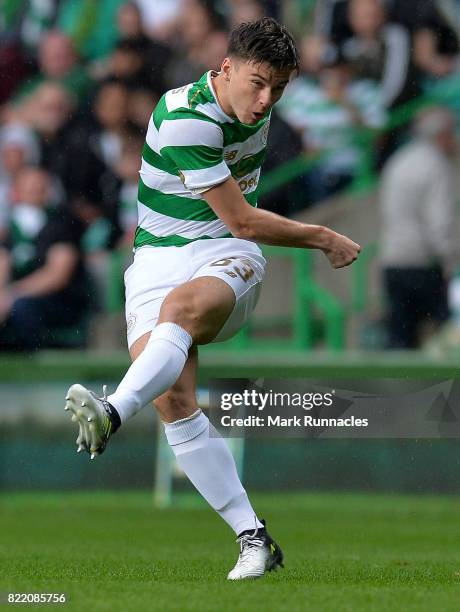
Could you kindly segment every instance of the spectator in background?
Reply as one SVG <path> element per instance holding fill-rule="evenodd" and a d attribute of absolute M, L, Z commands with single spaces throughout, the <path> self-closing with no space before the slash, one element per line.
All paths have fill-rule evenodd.
<path fill-rule="evenodd" d="M 415 62 L 421 67 L 420 60 L 424 63 L 429 73 L 434 69 L 434 74 L 447 74 L 452 68 L 444 61 L 457 55 L 459 51 L 460 12 L 457 0 L 384 0 L 383 2 L 389 22 L 402 25 L 415 40 Z M 336 44 L 341 44 L 353 35 L 349 20 L 348 12 L 349 0 L 318 0 L 317 5 L 315 24 L 315 31 Z M 420 41 L 416 40 L 421 33 Z"/>
<path fill-rule="evenodd" d="M 39 143 L 41 164 L 49 171 L 60 178 L 65 186 L 75 175 L 75 168 L 71 168 L 70 159 L 75 159 L 75 151 L 70 141 L 70 134 L 73 123 L 74 114 L 77 107 L 75 98 L 60 84 L 50 81 L 45 81 L 37 87 L 35 91 L 25 100 L 22 106 L 22 111 L 24 119 L 34 130 L 38 138 Z"/>
<path fill-rule="evenodd" d="M 302 154 L 303 147 L 301 135 L 280 117 L 276 107 L 272 110 L 266 155 L 263 165 L 264 172 L 267 173 Z M 307 199 L 306 190 L 302 177 L 298 177 L 260 196 L 260 207 L 284 216 L 291 216 L 305 207 Z"/>
<path fill-rule="evenodd" d="M 150 85 L 148 69 L 146 65 L 145 48 L 144 41 L 136 39 L 123 39 L 118 42 L 109 59 L 108 68 L 108 77 L 124 81 L 125 84 L 132 86 L 139 86 L 142 84 Z"/>
<path fill-rule="evenodd" d="M 281 0 L 228 0 L 225 2 L 213 2 L 213 4 L 221 8 L 228 19 L 228 27 L 232 28 L 241 23 L 253 21 L 257 20 L 264 16 L 270 16 L 281 22 L 282 20 L 280 15 L 281 11 Z"/>
<path fill-rule="evenodd" d="M 455 130 L 455 119 L 448 110 L 441 108 L 432 108 L 419 116 L 415 124 L 413 141 L 396 153 L 386 164 L 381 181 L 380 203 L 382 220 L 380 241 L 384 285 L 388 301 L 388 326 L 389 348 L 415 349 L 419 344 L 420 323 L 428 320 L 437 325 L 442 324 L 448 317 L 446 280 L 452 268 L 457 238 L 455 234 L 455 201 L 456 195 L 452 180 L 452 168 L 451 159 L 456 151 Z"/>
<path fill-rule="evenodd" d="M 3 3 L 4 11 L 1 11 L 2 17 L 9 14 L 11 18 L 7 19 L 6 27 L 9 32 L 13 31 L 29 54 L 35 54 L 41 40 L 45 33 L 56 26 L 56 20 L 59 6 L 64 0 L 28 0 L 27 2 L 11 1 L 7 1 Z"/>
<path fill-rule="evenodd" d="M 46 347 L 50 333 L 58 327 L 75 325 L 79 322 L 88 305 L 87 283 L 81 257 L 80 242 L 85 226 L 62 209 L 52 211 L 47 208 L 50 194 L 50 175 L 38 167 L 27 167 L 22 169 L 16 179 L 16 188 L 19 200 L 11 214 L 8 234 L 0 249 L 0 349 L 32 350 Z"/>
<path fill-rule="evenodd" d="M 153 110 L 158 102 L 160 97 L 160 93 L 156 93 L 149 89 L 142 87 L 131 89 L 129 94 L 128 111 L 128 120 L 138 131 L 138 133 L 144 136 Z"/>
<path fill-rule="evenodd" d="M 185 0 L 179 23 L 179 41 L 180 47 L 175 58 L 168 67 L 166 77 L 168 81 L 168 88 L 173 88 L 198 79 L 208 69 L 220 70 L 222 60 L 225 56 L 228 41 L 224 22 L 220 14 L 215 11 L 211 3 L 204 0 Z"/>
<path fill-rule="evenodd" d="M 80 199 L 97 202 L 97 215 L 101 216 L 103 210 L 107 218 L 113 220 L 116 216 L 117 194 L 117 181 L 105 162 L 104 153 L 98 146 L 98 131 L 94 129 L 91 123 L 81 122 L 76 115 L 76 102 L 62 86 L 56 83 L 44 82 L 27 101 L 24 115 L 36 132 L 39 138 L 41 165 L 61 181 L 62 191 L 62 199 L 67 202 Z M 106 155 L 116 155 L 116 143 L 114 148 L 107 145 Z M 114 108 L 113 113 L 119 116 L 119 109 Z"/>
<path fill-rule="evenodd" d="M 406 30 L 400 25 L 386 23 L 385 10 L 382 0 L 350 0 L 348 14 L 352 35 L 342 43 L 341 48 L 345 58 L 352 64 L 357 78 L 371 78 L 379 82 L 381 90 L 382 100 L 386 108 L 390 108 L 409 99 L 414 94 L 411 81 L 410 38 Z"/>
<path fill-rule="evenodd" d="M 264 14 L 272 17 L 279 21 L 282 21 L 282 10 L 283 4 L 282 0 L 263 0 L 264 8 L 265 10 Z"/>
<path fill-rule="evenodd" d="M 129 91 L 123 83 L 115 80 L 109 80 L 101 83 L 95 97 L 93 108 L 97 126 L 95 130 L 91 130 L 90 139 L 93 149 L 106 166 L 113 169 L 120 159 L 123 138 L 126 131 L 128 119 L 128 113 Z"/>
<path fill-rule="evenodd" d="M 414 32 L 414 60 L 417 67 L 422 70 L 424 76 L 433 79 L 438 79 L 451 75 L 457 71 L 459 66 L 459 55 L 460 47 L 458 34 L 460 29 L 460 12 L 458 4 L 449 0 L 444 0 L 440 2 L 425 2 Z"/>
<path fill-rule="evenodd" d="M 14 199 L 13 188 L 14 184 L 17 183 L 17 177 L 19 173 L 26 165 L 33 164 L 37 164 L 39 160 L 39 150 L 38 143 L 32 131 L 24 125 L 19 123 L 7 125 L 0 129 L 0 239 L 5 233 L 9 219 L 12 204 Z"/>
<path fill-rule="evenodd" d="M 310 34 L 303 37 L 300 42 L 300 49 L 302 64 L 301 63 L 303 77 L 309 77 L 313 79 L 318 79 L 326 59 L 338 56 L 337 52 L 329 46 L 328 42 L 323 36 L 316 34 Z"/>
<path fill-rule="evenodd" d="M 176 31 L 177 23 L 185 9 L 183 6 L 183 0 L 155 0 L 153 3 L 152 0 L 134 0 L 140 10 L 145 28 L 148 36 L 154 39 L 167 42 L 172 40 Z"/>
<path fill-rule="evenodd" d="M 128 2 L 121 5 L 116 15 L 118 32 L 118 39 L 115 43 L 109 55 L 98 62 L 92 64 L 91 73 L 95 79 L 102 80 L 112 77 L 121 79 L 131 87 L 141 87 L 150 89 L 154 91 L 163 93 L 165 86 L 165 78 L 164 73 L 172 55 L 171 49 L 160 41 L 153 40 L 148 37 L 143 26 L 140 10 L 135 2 Z"/>
<path fill-rule="evenodd" d="M 91 81 L 85 69 L 79 62 L 71 38 L 57 30 L 51 30 L 44 35 L 40 43 L 38 51 L 38 72 L 29 79 L 17 90 L 15 95 L 16 99 L 20 99 L 31 94 L 45 81 L 50 80 L 60 83 L 74 96 L 81 100 L 87 96 L 91 88 Z"/>
<path fill-rule="evenodd" d="M 316 29 L 337 48 L 352 65 L 357 78 L 370 78 L 379 82 L 382 93 L 382 101 L 387 109 L 406 101 L 417 94 L 411 62 L 410 37 L 405 27 L 388 21 L 386 12 L 387 8 L 384 0 L 337 0 L 333 2 L 327 2 L 321 5 L 317 17 Z"/>
<path fill-rule="evenodd" d="M 262 2 L 258 0 L 231 0 L 229 3 L 229 27 L 232 28 L 243 22 L 255 21 L 266 15 Z"/>
<path fill-rule="evenodd" d="M 137 134 L 133 134 L 125 139 L 123 145 L 120 157 L 116 167 L 116 173 L 121 182 L 118 213 L 119 217 L 119 225 L 123 234 L 118 246 L 131 249 L 131 250 L 138 221 L 137 195 L 138 187 L 140 163 L 144 138 Z"/>
<path fill-rule="evenodd" d="M 282 99 L 277 104 L 278 111 L 282 118 L 302 135 L 304 151 L 308 154 L 321 154 L 320 160 L 304 177 L 307 190 L 307 203 L 312 204 L 329 197 L 349 183 L 355 175 L 359 165 L 362 153 L 356 142 L 356 131 L 363 128 L 378 129 L 384 125 L 386 116 L 380 97 L 378 86 L 371 80 L 353 80 L 350 66 L 341 56 L 322 59 L 322 66 L 317 81 L 304 73 L 287 87 Z"/>
<path fill-rule="evenodd" d="M 120 7 L 117 14 L 117 20 L 119 35 L 121 41 L 135 41 L 142 55 L 144 66 L 144 71 L 146 78 L 146 82 L 141 83 L 144 87 L 149 86 L 161 95 L 165 89 L 165 81 L 164 72 L 171 58 L 172 54 L 171 49 L 166 45 L 160 41 L 148 37 L 145 31 L 140 10 L 138 6 L 135 2 L 127 2 Z"/>
<path fill-rule="evenodd" d="M 25 54 L 16 40 L 5 37 L 0 37 L 0 73 L 2 77 L 0 81 L 0 105 L 6 103 L 12 93 L 16 90 L 28 74 L 28 67 L 26 61 Z"/>
<path fill-rule="evenodd" d="M 116 12 L 124 0 L 53 0 L 58 2 L 58 12 L 56 20 L 56 27 L 67 34 L 74 41 L 77 52 L 86 61 L 93 62 L 105 57 L 109 54 L 118 37 L 116 18 Z M 50 1 L 37 0 L 43 4 Z"/>
<path fill-rule="evenodd" d="M 124 39 L 135 39 L 144 38 L 150 40 L 148 36 L 146 35 L 143 24 L 141 11 L 137 3 L 133 1 L 131 2 L 127 2 L 121 5 L 117 13 L 117 23 L 119 38 Z"/>
<path fill-rule="evenodd" d="M 348 8 L 349 0 L 317 0 L 315 9 L 314 28 L 315 34 L 335 45 L 341 45 L 346 39 L 351 37 L 353 33 L 350 26 L 348 16 Z"/>
<path fill-rule="evenodd" d="M 121 80 L 130 87 L 145 87 L 155 91 L 164 86 L 165 67 L 171 56 L 170 51 L 158 44 L 151 44 L 148 40 L 141 38 L 127 38 L 119 40 L 102 70 L 98 70 L 98 77 L 113 78 Z"/>

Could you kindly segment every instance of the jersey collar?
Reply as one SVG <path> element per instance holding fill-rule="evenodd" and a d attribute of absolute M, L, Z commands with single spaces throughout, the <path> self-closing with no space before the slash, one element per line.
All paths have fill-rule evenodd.
<path fill-rule="evenodd" d="M 235 119 L 226 114 L 223 110 L 218 100 L 212 81 L 214 77 L 221 73 L 210 69 L 207 73 L 207 81 L 209 89 L 219 110 L 227 122 L 234 123 Z"/>

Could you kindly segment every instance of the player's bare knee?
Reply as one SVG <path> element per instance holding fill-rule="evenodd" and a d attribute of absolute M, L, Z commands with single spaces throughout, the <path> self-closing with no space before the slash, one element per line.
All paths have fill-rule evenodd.
<path fill-rule="evenodd" d="M 161 419 L 166 422 L 173 422 L 187 417 L 194 413 L 198 408 L 195 395 L 182 391 L 170 390 L 155 400 L 154 405 Z"/>
<path fill-rule="evenodd" d="M 200 320 L 204 313 L 198 301 L 193 295 L 189 295 L 186 299 L 179 299 L 172 296 L 171 299 L 166 299 L 161 308 L 158 322 L 172 322 L 178 324 L 191 334 L 193 338 L 199 332 L 200 324 Z"/>
<path fill-rule="evenodd" d="M 188 329 L 198 317 L 192 301 L 192 302 L 179 301 L 177 300 L 171 299 L 165 301 L 162 306 L 160 311 L 159 322 L 172 322 L 177 324 L 186 329 Z"/>

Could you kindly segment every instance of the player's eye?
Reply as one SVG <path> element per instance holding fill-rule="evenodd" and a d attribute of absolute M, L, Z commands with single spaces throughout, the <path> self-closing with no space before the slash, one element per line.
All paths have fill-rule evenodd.
<path fill-rule="evenodd" d="M 256 87 L 260 87 L 263 86 L 263 83 L 260 81 L 253 80 L 252 82 Z"/>

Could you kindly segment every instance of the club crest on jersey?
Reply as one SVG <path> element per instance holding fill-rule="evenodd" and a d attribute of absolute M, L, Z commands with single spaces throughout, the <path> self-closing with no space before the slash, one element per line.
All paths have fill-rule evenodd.
<path fill-rule="evenodd" d="M 253 168 L 253 156 L 249 154 L 242 157 L 231 169 L 232 175 L 237 178 L 241 178 L 250 173 Z"/>
<path fill-rule="evenodd" d="M 127 331 L 129 332 L 133 329 L 136 324 L 137 320 L 137 315 L 133 313 L 129 313 L 127 317 Z"/>

